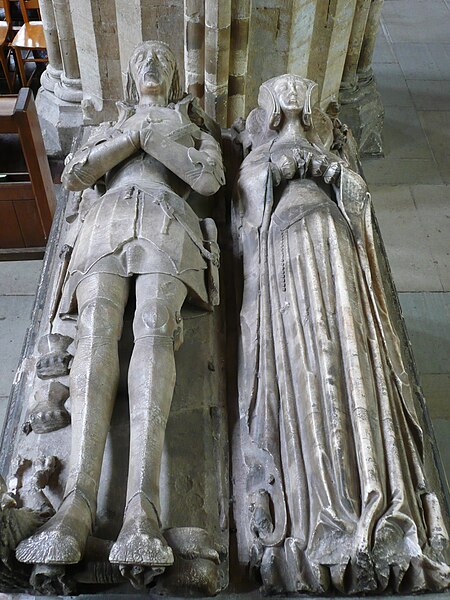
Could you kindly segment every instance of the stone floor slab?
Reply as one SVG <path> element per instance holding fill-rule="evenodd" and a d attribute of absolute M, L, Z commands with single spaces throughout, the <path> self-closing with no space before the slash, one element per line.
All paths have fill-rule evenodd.
<path fill-rule="evenodd" d="M 450 444 L 448 443 L 449 437 L 449 421 L 444 419 L 433 419 L 432 423 L 438 447 L 442 462 L 443 469 L 447 479 L 447 486 L 450 479 Z M 444 598 L 448 600 L 448 594 L 444 594 Z M 424 595 L 424 600 L 428 600 L 428 595 Z"/>
<path fill-rule="evenodd" d="M 439 373 L 437 374 L 426 374 L 420 375 L 420 381 L 424 394 L 429 412 L 432 419 L 447 419 L 450 423 L 450 374 L 446 373 Z"/>
<path fill-rule="evenodd" d="M 382 63 L 394 63 L 398 62 L 397 58 L 393 50 L 391 41 L 387 37 L 383 23 L 381 21 L 381 25 L 377 35 L 373 59 L 373 64 Z"/>
<path fill-rule="evenodd" d="M 30 322 L 31 313 L 34 303 L 34 296 L 0 296 L 0 336 L 2 352 L 0 358 L 0 396 L 9 395 L 10 390 L 17 367 L 25 335 Z"/>
<path fill-rule="evenodd" d="M 449 68 L 447 64 L 450 58 L 450 45 L 446 44 L 421 43 L 415 42 L 397 42 L 392 44 L 393 50 L 406 79 L 423 80 L 443 80 L 448 79 L 448 74 Z M 449 42 L 450 38 L 446 40 Z"/>
<path fill-rule="evenodd" d="M 387 184 L 391 185 L 412 184 L 443 184 L 443 179 L 437 165 L 434 159 L 393 159 L 388 155 L 383 159 L 373 158 L 364 160 L 363 165 L 364 173 L 370 187 L 373 185 L 383 185 Z"/>
<path fill-rule="evenodd" d="M 383 238 L 396 286 L 398 291 L 442 291 L 442 287 L 437 266 L 431 253 L 428 240 L 417 212 L 409 186 L 372 186 L 371 191 L 376 214 L 382 232 Z"/>
<path fill-rule="evenodd" d="M 6 418 L 6 414 L 9 398 L 10 397 L 6 396 L 2 395 L 1 397 L 0 395 L 0 435 L 3 430 L 4 424 Z M 1 594 L 0 597 L 1 599 Z"/>
<path fill-rule="evenodd" d="M 450 183 L 450 145 L 449 141 L 450 123 L 450 110 L 445 111 L 419 111 L 419 115 L 423 128 L 438 166 L 439 171 L 442 178 L 445 183 Z"/>
<path fill-rule="evenodd" d="M 0 276 L 1 284 L 0 291 L 1 295 L 35 295 L 41 274 L 42 264 L 42 260 L 31 260 L 29 261 L 8 261 L 0 262 Z"/>
<path fill-rule="evenodd" d="M 420 221 L 435 265 L 436 265 L 443 291 L 450 291 L 450 186 L 446 185 L 437 186 L 429 185 L 417 185 L 411 187 L 411 191 Z"/>
<path fill-rule="evenodd" d="M 413 108 L 398 106 L 385 106 L 385 112 L 384 129 L 383 133 L 385 157 L 389 160 L 396 159 L 433 159 L 433 155 L 415 109 Z"/>
<path fill-rule="evenodd" d="M 396 42 L 441 43 L 448 43 L 448 25 L 450 14 L 449 8 L 443 0 L 423 0 L 412 2 L 409 0 L 394 0 L 396 1 L 386 2 L 383 8 L 383 18 L 390 36 Z"/>
<path fill-rule="evenodd" d="M 412 345 L 418 370 L 420 374 L 450 373 L 450 293 L 422 293 L 400 293 L 399 297 L 408 332 Z"/>
<path fill-rule="evenodd" d="M 377 87 L 382 97 L 383 107 L 415 107 L 402 71 L 398 63 L 379 63 L 373 65 L 373 69 L 377 83 Z"/>
<path fill-rule="evenodd" d="M 413 102 L 416 109 L 421 110 L 430 111 L 434 110 L 439 111 L 446 111 L 450 106 L 450 81 L 422 80 L 407 80 L 406 82 Z"/>

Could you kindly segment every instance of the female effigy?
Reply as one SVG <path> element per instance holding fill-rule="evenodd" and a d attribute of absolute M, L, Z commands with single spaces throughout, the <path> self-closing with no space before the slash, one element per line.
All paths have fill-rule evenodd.
<path fill-rule="evenodd" d="M 376 249 L 370 198 L 365 182 L 333 148 L 332 122 L 314 104 L 315 83 L 297 76 L 285 75 L 268 80 L 260 88 L 259 107 L 248 116 L 246 130 L 241 136 L 251 150 L 240 167 L 234 201 L 234 224 L 242 261 L 243 289 L 240 317 L 239 400 L 241 455 L 245 463 L 245 478 L 238 503 L 241 556 L 260 572 L 266 593 L 323 593 L 333 589 L 346 593 L 382 592 L 386 589 L 407 592 L 447 587 L 450 579 L 445 557 L 448 539 L 441 493 L 435 488 L 436 476 L 429 441 L 415 396 L 415 378 L 405 360 L 391 310 L 390 289 L 382 275 Z"/>

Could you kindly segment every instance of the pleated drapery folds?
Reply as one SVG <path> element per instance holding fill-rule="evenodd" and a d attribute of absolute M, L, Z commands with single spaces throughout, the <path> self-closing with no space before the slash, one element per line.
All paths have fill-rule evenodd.
<path fill-rule="evenodd" d="M 444 558 L 448 537 L 430 444 L 416 397 L 417 386 L 404 358 L 387 297 L 388 290 L 378 265 L 370 200 L 364 181 L 355 173 L 343 167 L 340 186 L 327 193 L 311 180 L 290 180 L 274 190 L 269 165 L 270 144 L 253 151 L 242 165 L 237 190 L 235 212 L 242 254 L 244 288 L 241 312 L 241 349 L 239 361 L 240 437 L 247 474 L 243 501 L 239 506 L 247 529 L 239 544 L 247 544 L 249 563 L 259 569 L 265 590 L 270 593 L 297 592 L 322 593 L 332 589 L 347 593 L 381 592 L 387 588 L 402 592 L 443 589 L 449 585 L 449 571 Z"/>

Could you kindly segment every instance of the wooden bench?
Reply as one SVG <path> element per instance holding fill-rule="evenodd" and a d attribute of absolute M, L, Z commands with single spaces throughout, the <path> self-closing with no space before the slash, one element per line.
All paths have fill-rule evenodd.
<path fill-rule="evenodd" d="M 7 260 L 37 258 L 42 258 L 49 234 L 56 205 L 56 197 L 32 92 L 29 88 L 22 88 L 17 96 L 0 96 L 0 260 Z M 2 138 L 5 139 L 4 134 L 18 134 L 18 141 L 25 160 L 27 173 L 5 172 L 7 145 L 2 149 Z"/>

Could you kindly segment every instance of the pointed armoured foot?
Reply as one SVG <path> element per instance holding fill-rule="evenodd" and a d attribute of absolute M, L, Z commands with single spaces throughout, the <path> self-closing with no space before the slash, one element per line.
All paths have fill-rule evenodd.
<path fill-rule="evenodd" d="M 19 544 L 16 550 L 16 557 L 20 562 L 36 564 L 75 564 L 81 560 L 91 527 L 91 513 L 86 501 L 73 492 L 63 503 L 55 515 L 31 537 L 24 540 Z"/>
<path fill-rule="evenodd" d="M 140 517 L 125 521 L 118 538 L 111 550 L 109 558 L 111 563 L 125 565 L 141 565 L 155 567 L 167 567 L 173 564 L 174 560 L 172 551 L 160 533 L 159 527 L 155 525 L 151 519 L 144 517 Z"/>
<path fill-rule="evenodd" d="M 16 551 L 16 556 L 19 561 L 24 563 L 41 564 L 74 564 L 80 562 L 82 555 L 82 549 L 77 539 L 69 534 L 62 531 L 43 531 L 21 542 Z"/>

